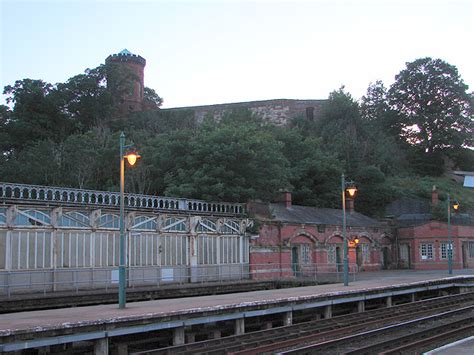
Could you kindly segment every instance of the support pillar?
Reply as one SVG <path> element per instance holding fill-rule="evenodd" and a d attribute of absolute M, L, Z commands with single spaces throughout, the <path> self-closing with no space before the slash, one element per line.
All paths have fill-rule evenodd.
<path fill-rule="evenodd" d="M 214 329 L 211 335 L 213 339 L 217 339 L 221 338 L 221 331 L 219 329 L 215 329 L 215 331 Z"/>
<path fill-rule="evenodd" d="M 44 347 L 42 347 L 38 349 L 38 355 L 46 355 L 51 354 L 51 348 L 48 346 Z"/>
<path fill-rule="evenodd" d="M 118 343 L 117 346 L 117 355 L 128 355 L 128 347 L 127 343 Z"/>
<path fill-rule="evenodd" d="M 190 268 L 191 282 L 197 282 L 201 281 L 199 278 L 198 262 L 197 255 L 197 238 L 195 235 L 191 235 L 189 239 L 189 256 Z"/>
<path fill-rule="evenodd" d="M 184 327 L 173 328 L 173 345 L 183 345 L 185 342 L 185 331 Z"/>
<path fill-rule="evenodd" d="M 100 338 L 102 339 L 97 339 L 94 343 L 94 355 L 108 355 L 109 353 L 109 345 L 108 338 Z"/>
<path fill-rule="evenodd" d="M 262 329 L 264 330 L 271 329 L 272 329 L 273 326 L 272 321 L 266 321 L 263 325 Z"/>
<path fill-rule="evenodd" d="M 291 325 L 292 325 L 293 314 L 292 311 L 289 311 L 284 313 L 283 324 L 284 326 Z"/>
<path fill-rule="evenodd" d="M 358 301 L 357 308 L 359 313 L 362 312 L 366 311 L 365 310 L 365 301 L 361 300 L 363 301 Z"/>
<path fill-rule="evenodd" d="M 326 306 L 325 305 L 324 312 L 324 317 L 325 319 L 332 318 L 332 306 L 330 305 Z"/>
<path fill-rule="evenodd" d="M 238 318 L 240 319 L 235 319 L 235 323 L 234 332 L 235 335 L 241 335 L 245 333 L 245 319 L 243 318 Z"/>
<path fill-rule="evenodd" d="M 388 296 L 386 299 L 386 307 L 392 307 L 392 296 Z"/>
<path fill-rule="evenodd" d="M 409 296 L 411 297 L 411 302 L 416 302 L 416 293 L 413 293 Z"/>
<path fill-rule="evenodd" d="M 194 343 L 195 341 L 195 333 L 190 333 L 186 334 L 186 343 Z"/>

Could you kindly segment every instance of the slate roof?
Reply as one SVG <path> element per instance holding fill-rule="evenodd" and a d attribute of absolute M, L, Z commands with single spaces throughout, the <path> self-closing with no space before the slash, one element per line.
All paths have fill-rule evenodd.
<path fill-rule="evenodd" d="M 431 213 L 431 205 L 428 200 L 412 199 L 408 198 L 404 198 L 395 201 L 388 205 L 386 209 L 386 215 L 395 218 L 399 227 L 408 227 L 422 225 L 434 219 Z M 454 225 L 474 225 L 474 215 L 469 211 L 462 213 L 452 213 L 451 218 L 451 223 Z"/>
<path fill-rule="evenodd" d="M 411 198 L 404 198 L 391 202 L 386 208 L 386 215 L 398 217 L 406 215 L 419 215 L 419 216 L 431 213 L 431 206 L 428 200 L 415 199 Z"/>
<path fill-rule="evenodd" d="M 284 203 L 270 203 L 269 208 L 272 220 L 276 221 L 300 224 L 310 224 L 333 225 L 342 225 L 342 210 L 336 209 L 320 208 L 294 205 L 287 209 Z M 357 212 L 350 213 L 346 210 L 346 222 L 347 226 L 361 227 L 378 226 L 380 222 Z"/>

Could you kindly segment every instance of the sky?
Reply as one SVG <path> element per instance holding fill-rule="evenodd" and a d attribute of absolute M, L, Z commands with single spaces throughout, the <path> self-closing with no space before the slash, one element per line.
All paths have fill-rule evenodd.
<path fill-rule="evenodd" d="M 197 0 L 193 1 L 127 0 L 0 0 L 1 23 L 0 82 L 1 88 L 24 78 L 41 79 L 52 84 L 63 82 L 87 69 L 103 64 L 107 56 L 125 49 L 146 59 L 145 86 L 152 88 L 164 99 L 164 108 L 274 99 L 326 99 L 331 92 L 343 86 L 355 99 L 361 99 L 370 84 L 381 79 L 387 88 L 393 83 L 396 75 L 415 59 L 426 57 L 439 58 L 457 67 L 470 92 L 474 91 L 474 0 L 298 0 L 288 1 L 266 0 Z M 0 105 L 5 103 L 5 95 L 0 96 Z"/>

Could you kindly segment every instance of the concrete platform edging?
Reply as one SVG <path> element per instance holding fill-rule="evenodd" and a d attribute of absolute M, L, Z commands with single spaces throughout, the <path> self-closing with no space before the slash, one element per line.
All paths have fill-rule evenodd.
<path fill-rule="evenodd" d="M 23 350 L 34 348 L 50 346 L 54 345 L 58 345 L 75 342 L 84 341 L 96 340 L 108 337 L 108 331 L 97 331 L 99 332 L 94 332 L 71 335 L 66 335 L 62 336 L 45 338 L 30 340 L 22 342 L 10 343 L 4 344 L 0 344 L 0 352 L 7 352 Z"/>
<path fill-rule="evenodd" d="M 284 290 L 277 294 L 259 290 L 253 295 L 243 294 L 229 298 L 223 297 L 211 301 L 198 298 L 187 308 L 182 308 L 177 301 L 175 307 L 168 308 L 172 303 L 152 301 L 135 306 L 136 313 L 128 315 L 108 307 L 104 307 L 103 319 L 91 317 L 78 317 L 78 315 L 65 317 L 61 313 L 61 317 L 68 320 L 57 323 L 45 320 L 30 321 L 24 317 L 22 322 L 15 323 L 17 317 L 4 318 L 3 322 L 8 328 L 0 329 L 0 339 L 12 342 L 0 344 L 0 351 L 14 351 L 61 344 L 141 333 L 165 329 L 179 329 L 188 326 L 232 320 L 242 320 L 254 317 L 281 313 L 285 318 L 294 311 L 299 311 L 314 308 L 324 308 L 324 314 L 331 316 L 332 305 L 370 300 L 420 292 L 454 287 L 467 288 L 472 287 L 474 276 L 467 277 L 454 277 L 395 284 L 381 283 L 362 283 L 355 287 L 347 289 L 338 285 L 323 288 L 305 287 L 300 289 Z M 93 331 L 86 331 L 87 327 L 109 327 L 110 325 L 116 329 Z M 72 327 L 83 333 L 61 335 L 61 332 L 70 331 Z M 155 310 L 159 305 L 167 310 L 158 314 Z M 35 335 L 37 339 L 20 339 L 25 336 Z M 47 311 L 38 312 L 37 318 L 41 314 L 48 315 Z M 234 302 L 236 297 L 242 300 L 239 304 Z M 185 315 L 190 318 L 182 319 Z M 137 325 L 137 322 L 146 323 Z"/>

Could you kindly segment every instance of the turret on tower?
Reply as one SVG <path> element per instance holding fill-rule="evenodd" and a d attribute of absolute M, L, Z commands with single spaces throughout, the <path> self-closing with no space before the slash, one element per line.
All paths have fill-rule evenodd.
<path fill-rule="evenodd" d="M 120 111 L 123 113 L 139 111 L 143 110 L 144 90 L 144 68 L 146 65 L 146 60 L 139 55 L 133 54 L 126 49 L 116 54 L 112 54 L 107 57 L 105 62 L 107 66 L 107 87 L 118 99 Z"/>

